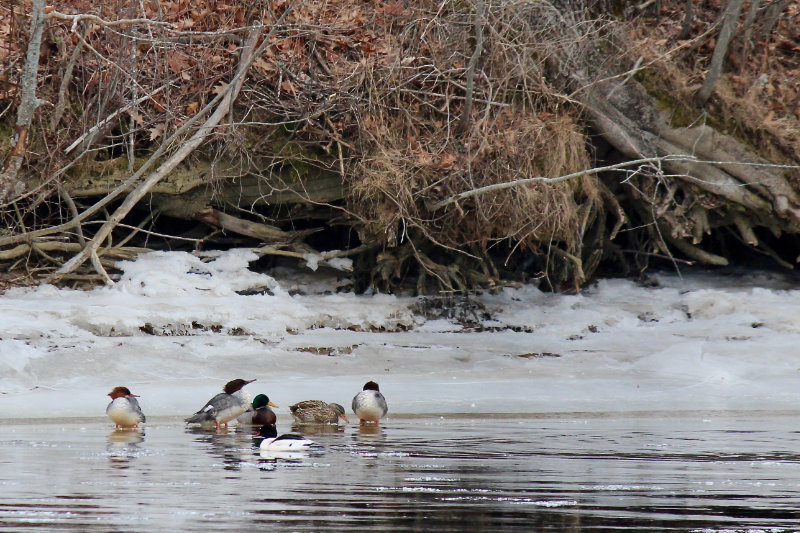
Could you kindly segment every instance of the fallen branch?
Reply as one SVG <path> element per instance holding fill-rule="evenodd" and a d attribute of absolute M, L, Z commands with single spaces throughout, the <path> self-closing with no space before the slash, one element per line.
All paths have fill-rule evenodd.
<path fill-rule="evenodd" d="M 168 28 L 175 26 L 171 23 L 144 18 L 109 20 L 106 20 L 94 14 L 66 14 L 54 10 L 48 12 L 46 17 L 73 22 L 72 23 L 71 31 L 74 31 L 80 21 L 87 20 L 100 25 L 110 27 L 126 25 L 131 25 L 146 24 Z"/>
<path fill-rule="evenodd" d="M 0 251 L 0 261 L 5 261 L 13 259 L 29 254 L 35 248 L 41 251 L 50 252 L 54 252 L 73 253 L 81 251 L 83 247 L 78 243 L 72 243 L 56 241 L 47 241 L 30 244 L 22 244 L 10 249 Z M 140 253 L 146 253 L 152 251 L 148 248 L 130 247 L 116 247 L 102 250 L 99 255 L 106 257 L 131 258 Z"/>
<path fill-rule="evenodd" d="M 253 249 L 259 256 L 270 255 L 294 258 L 309 261 L 309 259 L 315 259 L 317 264 L 322 264 L 338 270 L 352 271 L 351 267 L 349 268 L 343 264 L 333 264 L 329 262 L 331 259 L 342 258 L 358 254 L 373 248 L 377 247 L 377 244 L 368 243 L 349 250 L 334 250 L 322 252 L 304 251 L 297 251 L 282 249 L 270 245 Z"/>
<path fill-rule="evenodd" d="M 433 204 L 429 209 L 435 211 L 469 197 L 477 196 L 485 193 L 494 192 L 532 183 L 556 183 L 587 175 L 634 166 L 669 161 L 696 161 L 696 157 L 685 155 L 669 155 L 665 156 L 639 159 L 602 167 L 597 167 L 583 170 L 565 175 L 551 178 L 545 177 L 538 177 L 526 178 L 502 183 L 498 183 L 474 189 L 460 193 Z"/>
<path fill-rule="evenodd" d="M 320 227 L 308 230 L 286 232 L 275 226 L 247 220 L 232 216 L 210 207 L 197 212 L 195 218 L 213 226 L 242 235 L 258 239 L 268 243 L 276 244 L 281 243 L 290 243 L 321 230 Z"/>

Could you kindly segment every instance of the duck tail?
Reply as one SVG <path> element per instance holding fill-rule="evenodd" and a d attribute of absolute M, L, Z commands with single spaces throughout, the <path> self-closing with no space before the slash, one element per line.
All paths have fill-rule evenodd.
<path fill-rule="evenodd" d="M 215 421 L 212 415 L 205 411 L 200 411 L 189 417 L 184 420 L 187 424 L 197 423 L 201 424 Z"/>

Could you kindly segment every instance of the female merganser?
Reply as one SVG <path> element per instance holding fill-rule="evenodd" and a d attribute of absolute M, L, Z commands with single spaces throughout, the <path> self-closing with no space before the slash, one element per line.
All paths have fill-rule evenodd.
<path fill-rule="evenodd" d="M 383 395 L 380 393 L 378 384 L 373 381 L 369 381 L 364 385 L 363 390 L 354 397 L 352 403 L 352 411 L 359 417 L 361 425 L 365 422 L 374 422 L 378 424 L 380 419 L 386 415 L 388 411 L 387 403 Z"/>
<path fill-rule="evenodd" d="M 319 400 L 306 400 L 290 406 L 291 413 L 296 423 L 301 424 L 337 424 L 340 419 L 348 422 L 345 413 L 344 407 L 336 403 L 332 403 L 328 404 Z"/>
<path fill-rule="evenodd" d="M 260 431 L 260 435 L 264 437 L 259 446 L 261 451 L 304 451 L 317 444 L 299 434 L 285 434 L 278 436 L 275 424 L 265 424 Z"/>
<path fill-rule="evenodd" d="M 261 425 L 270 424 L 275 424 L 277 420 L 276 413 L 269 407 L 279 407 L 271 401 L 265 394 L 257 394 L 253 400 L 251 408 L 237 418 L 238 421 L 243 424 Z"/>
<path fill-rule="evenodd" d="M 108 395 L 112 400 L 108 405 L 106 409 L 106 413 L 115 423 L 115 428 L 126 427 L 124 428 L 137 427 L 139 423 L 144 423 L 146 419 L 136 399 L 138 396 L 131 393 L 127 387 L 117 386 Z"/>
<path fill-rule="evenodd" d="M 234 379 L 226 384 L 224 388 L 224 392 L 216 395 L 203 406 L 200 410 L 190 417 L 185 420 L 188 423 L 197 423 L 205 425 L 215 424 L 218 429 L 222 425 L 227 426 L 228 422 L 235 419 L 240 415 L 246 411 L 251 402 L 249 393 L 241 389 L 246 385 L 255 381 L 255 379 L 247 381 L 242 379 Z"/>

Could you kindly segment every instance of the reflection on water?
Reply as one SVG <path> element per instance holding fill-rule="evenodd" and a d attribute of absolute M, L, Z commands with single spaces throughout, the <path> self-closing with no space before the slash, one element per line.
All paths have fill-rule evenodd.
<path fill-rule="evenodd" d="M 185 428 L 179 421 L 155 420 L 144 429 L 109 431 L 108 423 L 42 424 L 5 424 L 0 435 L 0 529 L 19 531 L 66 529 L 78 531 L 223 531 L 275 530 L 336 531 L 350 530 L 467 531 L 524 530 L 590 531 L 598 529 L 744 531 L 759 528 L 794 529 L 800 516 L 796 503 L 800 495 L 800 432 L 791 429 L 795 417 L 748 414 L 587 416 L 569 413 L 558 417 L 392 418 L 379 426 L 305 426 L 294 428 L 322 445 L 323 452 L 285 456 L 261 456 L 253 426 L 219 431 Z"/>
<path fill-rule="evenodd" d="M 118 428 L 111 431 L 108 436 L 108 441 L 107 450 L 110 463 L 113 468 L 122 469 L 129 468 L 133 459 L 135 459 L 140 451 L 139 446 L 144 440 L 144 429 L 136 428 Z"/>

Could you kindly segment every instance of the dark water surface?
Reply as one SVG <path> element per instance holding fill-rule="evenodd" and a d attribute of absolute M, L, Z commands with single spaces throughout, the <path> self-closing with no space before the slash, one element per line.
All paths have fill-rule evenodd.
<path fill-rule="evenodd" d="M 303 431 L 324 447 L 320 454 L 297 458 L 261 457 L 248 429 L 220 433 L 188 430 L 176 419 L 156 419 L 140 431 L 114 431 L 107 420 L 40 421 L 35 423 L 2 422 L 0 437 L 0 529 L 18 531 L 361 531 L 591 531 L 612 530 L 641 531 L 751 531 L 769 527 L 774 532 L 800 529 L 800 436 L 796 416 L 761 413 L 707 413 L 590 415 L 574 413 L 555 416 L 393 417 L 377 430 L 360 430 L 355 426 L 321 432 Z"/>

